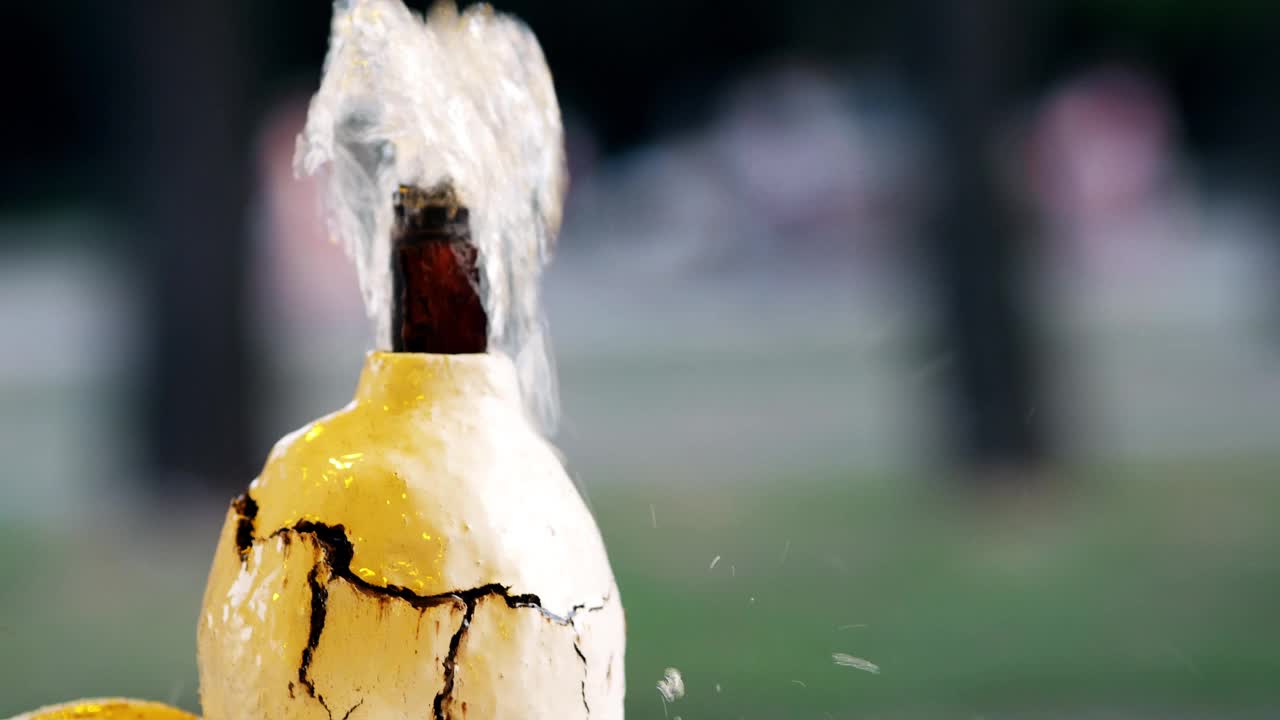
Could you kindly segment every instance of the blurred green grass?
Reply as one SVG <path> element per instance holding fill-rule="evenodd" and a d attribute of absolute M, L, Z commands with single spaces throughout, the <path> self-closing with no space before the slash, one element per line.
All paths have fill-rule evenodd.
<path fill-rule="evenodd" d="M 630 613 L 629 652 L 630 706 L 638 717 L 654 717 L 655 682 L 666 664 L 683 669 L 691 692 L 677 710 L 683 717 L 867 717 L 878 711 L 932 717 L 970 717 L 1044 709 L 1201 708 L 1210 713 L 1280 707 L 1279 675 L 1280 533 L 1270 517 L 1280 491 L 1265 468 L 1210 466 L 1086 470 L 1057 492 L 980 499 L 930 492 L 936 488 L 834 477 L 819 483 L 798 478 L 751 489 L 727 487 L 637 493 L 625 500 L 613 497 L 600 512 Z M 834 665 L 830 656 L 837 651 L 867 658 L 883 668 L 877 676 Z M 654 530 L 647 503 L 652 501 L 660 526 Z"/>
<path fill-rule="evenodd" d="M 1201 462 L 1137 467 L 1100 466 L 1065 473 L 1044 491 L 972 497 L 920 479 L 875 478 L 829 468 L 781 477 L 677 481 L 610 477 L 606 467 L 590 470 L 589 501 L 604 530 L 628 612 L 628 717 L 638 718 L 1096 717 L 1263 717 L 1280 710 L 1280 529 L 1272 516 L 1280 504 L 1275 463 Z M 194 624 L 218 517 L 211 513 L 186 523 L 172 518 L 160 526 L 141 521 L 116 534 L 51 527 L 0 527 L 0 648 L 0 717 L 58 698 L 107 693 L 133 694 L 196 707 Z M 665 709 L 654 686 L 668 665 L 683 671 L 689 694 Z M 835 665 L 831 657 L 838 652 L 866 658 L 883 668 L 879 675 Z"/>

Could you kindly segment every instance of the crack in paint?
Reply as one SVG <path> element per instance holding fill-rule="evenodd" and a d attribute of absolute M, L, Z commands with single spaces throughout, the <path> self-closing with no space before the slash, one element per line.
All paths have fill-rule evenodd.
<path fill-rule="evenodd" d="M 583 705 L 586 711 L 586 715 L 589 719 L 591 713 L 590 706 L 587 697 L 587 689 L 588 661 L 579 644 L 580 637 L 575 631 L 575 640 L 573 646 L 575 652 L 583 664 L 583 678 L 581 682 L 581 690 Z"/>
<path fill-rule="evenodd" d="M 350 716 L 354 713 L 356 709 L 363 705 L 364 699 L 362 698 L 344 714 L 342 720 L 349 720 Z"/>
<path fill-rule="evenodd" d="M 315 564 L 308 574 L 307 580 L 311 593 L 311 608 L 308 641 L 302 651 L 298 673 L 298 681 L 307 690 L 309 695 L 317 700 L 332 720 L 332 713 L 323 696 L 317 690 L 309 672 L 315 649 L 318 645 L 326 621 L 328 593 L 327 584 L 319 581 L 320 564 Z"/>
<path fill-rule="evenodd" d="M 407 587 L 392 584 L 379 585 L 369 582 L 351 569 L 355 549 L 342 524 L 334 525 L 305 520 L 276 531 L 269 537 L 276 537 L 290 533 L 311 535 L 320 546 L 332 577 L 343 580 L 359 590 L 380 597 L 390 597 L 401 600 L 418 609 L 434 607 L 454 601 L 471 602 L 487 596 L 499 596 L 511 609 L 528 608 L 536 610 L 545 617 L 560 625 L 571 625 L 579 612 L 601 610 L 605 605 L 590 608 L 583 604 L 573 606 L 567 615 L 561 615 L 544 608 L 540 596 L 532 593 L 513 594 L 509 586 L 498 583 L 490 583 L 473 588 L 428 595 L 419 594 Z"/>
<path fill-rule="evenodd" d="M 466 608 L 460 626 L 451 638 L 449 648 L 443 663 L 443 683 L 433 702 L 433 715 L 436 720 L 446 720 L 444 709 L 445 703 L 451 699 L 456 677 L 457 659 L 463 637 L 468 629 L 478 601 L 473 599 L 464 601 Z"/>
<path fill-rule="evenodd" d="M 302 652 L 298 672 L 299 683 L 322 705 L 331 720 L 333 715 L 310 675 L 310 667 L 327 619 L 328 583 L 336 578 L 369 595 L 399 599 L 420 610 L 460 601 L 464 609 L 461 624 L 451 638 L 448 652 L 442 663 L 443 685 L 433 703 L 433 720 L 447 720 L 444 712 L 455 685 L 458 654 L 480 598 L 499 596 L 511 609 L 530 608 L 557 624 L 575 628 L 574 650 L 583 664 L 582 699 L 589 718 L 590 712 L 586 691 L 588 661 L 580 647 L 575 620 L 579 613 L 602 611 L 610 602 L 611 594 L 603 597 L 599 605 L 589 606 L 585 603 L 574 605 L 566 616 L 545 609 L 539 596 L 531 593 L 511 594 L 509 586 L 493 583 L 469 589 L 430 595 L 421 595 L 403 586 L 372 584 L 351 570 L 355 549 L 342 524 L 332 525 L 307 520 L 277 530 L 267 537 L 286 537 L 289 533 L 310 535 L 316 542 L 322 554 L 321 561 L 312 567 L 308 575 L 308 585 L 311 591 L 311 611 L 308 641 Z M 235 541 L 241 560 L 245 561 L 252 546 L 257 542 L 255 525 L 259 507 L 247 491 L 233 501 L 232 507 L 239 516 Z M 362 703 L 362 699 L 342 717 L 346 720 Z M 329 577 L 322 583 L 319 578 L 322 564 Z"/>

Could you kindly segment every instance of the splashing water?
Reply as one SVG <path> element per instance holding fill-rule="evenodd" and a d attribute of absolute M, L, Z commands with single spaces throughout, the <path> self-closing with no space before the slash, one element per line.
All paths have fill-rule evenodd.
<path fill-rule="evenodd" d="M 376 324 L 376 347 L 390 350 L 392 195 L 401 184 L 429 188 L 449 182 L 469 212 L 481 273 L 480 293 L 489 319 L 490 349 L 510 355 L 516 363 L 526 404 L 547 431 L 553 430 L 558 407 L 548 339 L 538 297 L 538 282 L 558 232 L 567 179 L 561 119 L 551 77 L 536 37 L 522 22 L 479 4 L 460 13 L 451 1 L 436 4 L 425 21 L 396 0 L 337 0 L 321 87 L 311 103 L 305 128 L 299 139 L 294 169 L 300 174 L 326 173 L 330 228 L 356 263 L 367 312 Z"/>
<path fill-rule="evenodd" d="M 674 668 L 666 668 L 664 671 L 664 677 L 657 682 L 656 686 L 659 693 L 662 697 L 665 704 L 682 698 L 685 694 L 685 686 L 682 675 L 678 669 Z"/>
<path fill-rule="evenodd" d="M 871 661 L 844 653 L 833 653 L 832 658 L 836 665 L 844 667 L 848 667 L 875 674 L 880 674 L 880 667 Z"/>

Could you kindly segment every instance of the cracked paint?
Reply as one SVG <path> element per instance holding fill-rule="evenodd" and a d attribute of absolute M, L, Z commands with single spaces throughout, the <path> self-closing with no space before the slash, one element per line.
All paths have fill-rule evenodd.
<path fill-rule="evenodd" d="M 311 675 L 310 667 L 324 631 L 328 612 L 329 583 L 341 582 L 373 597 L 396 599 L 422 611 L 451 603 L 461 603 L 465 609 L 459 626 L 450 639 L 449 650 L 443 661 L 442 687 L 432 703 L 435 720 L 447 720 L 445 709 L 452 698 L 460 649 L 480 600 L 491 597 L 499 599 L 510 609 L 533 609 L 547 621 L 559 626 L 573 627 L 578 614 L 603 611 L 609 600 L 590 607 L 583 603 L 574 606 L 568 615 L 560 616 L 545 609 L 536 594 L 513 594 L 508 587 L 496 584 L 428 596 L 420 595 L 405 587 L 374 585 L 350 569 L 354 548 L 343 527 L 303 521 L 290 528 L 285 528 L 272 533 L 272 539 L 308 534 L 322 550 L 320 558 L 307 574 L 307 583 L 311 593 L 309 626 L 307 642 L 301 653 L 298 669 L 298 682 L 324 709 L 331 719 L 332 711 Z M 247 492 L 234 502 L 231 510 L 237 514 L 236 550 L 243 559 L 248 555 L 253 543 L 248 547 L 242 546 L 246 524 L 252 538 L 254 517 L 244 514 L 245 508 L 255 508 L 256 504 Z M 581 696 L 586 715 L 590 717 L 590 706 L 587 697 L 587 658 L 579 647 L 580 635 L 575 629 L 572 650 L 582 664 Z"/>
<path fill-rule="evenodd" d="M 523 718 L 622 718 L 623 617 L 598 531 L 552 450 L 524 420 L 509 362 L 499 356 L 371 355 L 352 405 L 280 441 L 262 474 L 230 508 L 210 579 L 200 626 L 201 680 L 207 720 L 245 720 L 264 717 L 304 720 Z M 335 457 L 351 463 L 340 478 L 324 479 Z"/>

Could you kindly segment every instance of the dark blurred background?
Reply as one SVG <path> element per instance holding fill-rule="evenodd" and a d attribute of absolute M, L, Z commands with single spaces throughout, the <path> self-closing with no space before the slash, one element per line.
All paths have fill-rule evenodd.
<path fill-rule="evenodd" d="M 573 183 L 556 263 L 545 282 L 566 415 L 558 441 L 607 538 L 629 613 L 628 712 L 632 718 L 1230 718 L 1280 715 L 1280 444 L 1280 91 L 1276 90 L 1280 4 L 1258 0 L 951 0 L 637 3 L 515 0 L 498 7 L 522 16 L 541 38 L 564 108 Z M 217 527 L 227 500 L 250 480 L 276 437 L 348 401 L 369 335 L 350 268 L 326 234 L 313 183 L 292 179 L 291 153 L 325 54 L 330 7 L 320 0 L 21 3 L 8 9 L 0 58 L 11 82 L 0 131 L 8 143 L 0 173 L 0 544 L 0 715 L 76 695 L 131 694 L 196 708 L 194 625 Z M 665 710 L 654 685 L 668 665 L 684 671 L 689 694 Z M 879 675 L 835 664 L 838 652 L 880 665 Z"/>

